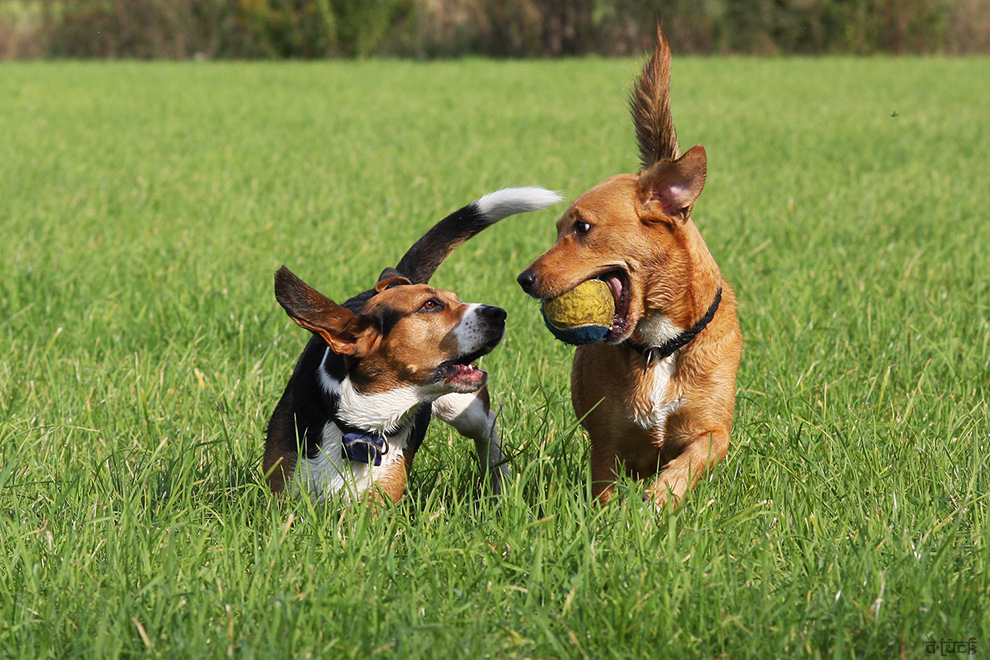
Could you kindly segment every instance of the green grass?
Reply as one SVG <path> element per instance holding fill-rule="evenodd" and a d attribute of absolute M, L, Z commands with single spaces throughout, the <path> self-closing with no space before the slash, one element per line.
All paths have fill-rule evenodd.
<path fill-rule="evenodd" d="M 433 283 L 509 310 L 508 338 L 486 361 L 516 479 L 499 503 L 479 494 L 471 445 L 437 422 L 419 455 L 406 500 L 379 516 L 269 497 L 259 475 L 264 426 L 306 338 L 273 301 L 272 274 L 281 263 L 338 300 L 363 289 L 437 218 L 496 187 L 541 184 L 572 198 L 598 181 L 637 164 L 624 98 L 638 64 L 633 61 L 251 64 L 8 64 L 0 69 L 0 380 L 0 658 L 214 657 L 856 658 L 926 657 L 926 641 L 977 639 L 981 657 L 990 650 L 989 397 L 990 381 L 990 228 L 987 213 L 990 99 L 990 61 L 929 59 L 677 59 L 674 64 L 673 105 L 683 147 L 706 145 L 710 178 L 694 214 L 726 277 L 737 289 L 746 344 L 730 455 L 678 510 L 655 516 L 632 494 L 605 509 L 588 502 L 587 441 L 576 426 L 568 399 L 570 348 L 553 341 L 513 279 L 552 242 L 556 209 L 509 220 L 464 246 L 439 271 Z"/>

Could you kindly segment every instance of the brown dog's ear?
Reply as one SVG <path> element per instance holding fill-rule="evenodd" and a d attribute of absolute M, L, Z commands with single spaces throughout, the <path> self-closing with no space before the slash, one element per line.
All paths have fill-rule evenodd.
<path fill-rule="evenodd" d="M 283 265 L 275 274 L 275 294 L 278 301 L 292 320 L 302 327 L 321 336 L 335 353 L 357 357 L 366 354 L 373 342 L 373 338 L 367 336 L 368 324 L 360 323 L 351 311 L 335 303 L 305 283 Z"/>
<path fill-rule="evenodd" d="M 686 221 L 695 202 L 702 192 L 706 177 L 707 162 L 704 148 L 698 144 L 676 160 L 664 160 L 641 172 L 639 181 L 644 205 L 649 209 L 662 212 L 662 215 L 681 223 Z M 653 215 L 660 219 L 660 214 L 650 213 Z M 650 208 L 659 205 L 655 210 Z"/>
<path fill-rule="evenodd" d="M 386 278 L 385 275 L 390 269 L 386 269 L 381 278 L 375 287 L 375 292 L 380 293 L 394 286 L 407 285 L 411 284 L 410 280 L 398 274 L 398 271 L 394 271 L 397 275 Z"/>

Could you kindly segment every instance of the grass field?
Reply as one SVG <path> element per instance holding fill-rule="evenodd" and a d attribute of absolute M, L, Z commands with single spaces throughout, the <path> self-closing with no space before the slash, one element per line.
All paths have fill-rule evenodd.
<path fill-rule="evenodd" d="M 509 310 L 509 332 L 501 347 L 485 359 L 516 478 L 499 503 L 480 493 L 472 446 L 437 422 L 418 458 L 406 500 L 380 516 L 270 497 L 259 476 L 264 427 L 306 337 L 274 303 L 271 276 L 280 263 L 339 300 L 365 288 L 438 218 L 490 190 L 511 185 L 545 185 L 571 198 L 607 176 L 637 166 L 624 98 L 639 63 L 632 61 L 250 64 L 9 64 L 0 68 L 0 386 L 0 657 L 747 658 L 928 658 L 927 642 L 975 640 L 978 658 L 990 654 L 990 374 L 990 86 L 990 59 L 674 59 L 673 105 L 682 146 L 706 145 L 710 176 L 694 216 L 739 299 L 745 343 L 730 455 L 678 510 L 655 516 L 638 499 L 639 483 L 607 509 L 588 502 L 587 441 L 575 424 L 568 396 L 571 349 L 552 340 L 514 277 L 553 241 L 553 222 L 565 206 L 509 220 L 461 248 L 439 271 L 433 283 Z"/>

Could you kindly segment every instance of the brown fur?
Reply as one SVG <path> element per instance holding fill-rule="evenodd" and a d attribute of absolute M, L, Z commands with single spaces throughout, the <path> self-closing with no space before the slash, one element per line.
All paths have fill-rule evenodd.
<path fill-rule="evenodd" d="M 411 471 L 415 451 L 408 451 L 404 457 L 403 461 L 391 464 L 384 470 L 384 474 L 376 476 L 375 483 L 379 497 L 385 498 L 394 503 L 401 499 L 404 493 L 408 475 Z M 374 501 L 375 491 L 369 491 L 369 502 Z"/>
<path fill-rule="evenodd" d="M 429 385 L 431 375 L 438 364 L 455 356 L 459 348 L 451 330 L 460 322 L 468 304 L 460 302 L 455 293 L 425 285 L 407 285 L 400 288 L 384 289 L 376 296 L 370 299 L 355 322 L 346 324 L 346 330 L 329 327 L 316 329 L 335 352 L 354 358 L 357 368 L 351 373 L 351 378 L 364 394 L 375 394 L 401 387 Z M 373 320 L 390 316 L 396 318 L 395 324 L 384 340 Z M 442 306 L 442 311 L 430 314 L 415 313 L 428 302 Z"/>
<path fill-rule="evenodd" d="M 657 46 L 653 56 L 644 66 L 630 99 L 630 109 L 633 117 L 642 167 L 647 168 L 661 159 L 676 159 L 679 155 L 678 145 L 669 102 L 671 56 L 667 41 L 658 25 L 657 36 Z"/>
<path fill-rule="evenodd" d="M 616 175 L 579 196 L 558 222 L 557 242 L 518 277 L 529 295 L 543 299 L 559 295 L 590 279 L 616 272 L 628 296 L 628 307 L 604 342 L 577 347 L 572 371 L 572 404 L 590 437 L 593 493 L 602 502 L 608 501 L 619 473 L 652 480 L 647 492 L 658 506 L 677 500 L 726 455 L 730 439 L 737 372 L 742 346 L 735 297 L 689 214 L 705 183 L 706 153 L 700 145 L 679 156 L 669 106 L 670 54 L 662 34 L 658 31 L 658 48 L 637 83 L 631 104 L 643 167 L 640 173 Z M 704 316 L 721 286 L 722 301 L 712 321 L 692 341 L 664 361 L 650 363 L 628 343 L 656 346 L 672 324 L 682 333 Z M 671 374 L 664 387 L 655 380 L 662 373 Z"/>

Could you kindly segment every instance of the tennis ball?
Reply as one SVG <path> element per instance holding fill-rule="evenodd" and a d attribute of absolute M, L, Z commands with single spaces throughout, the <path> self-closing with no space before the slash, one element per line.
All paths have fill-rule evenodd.
<path fill-rule="evenodd" d="M 610 329 L 615 312 L 614 300 L 607 284 L 600 280 L 587 280 L 564 294 L 543 301 L 542 310 L 546 326 L 556 338 L 569 344 L 578 345 L 602 341 Z"/>

